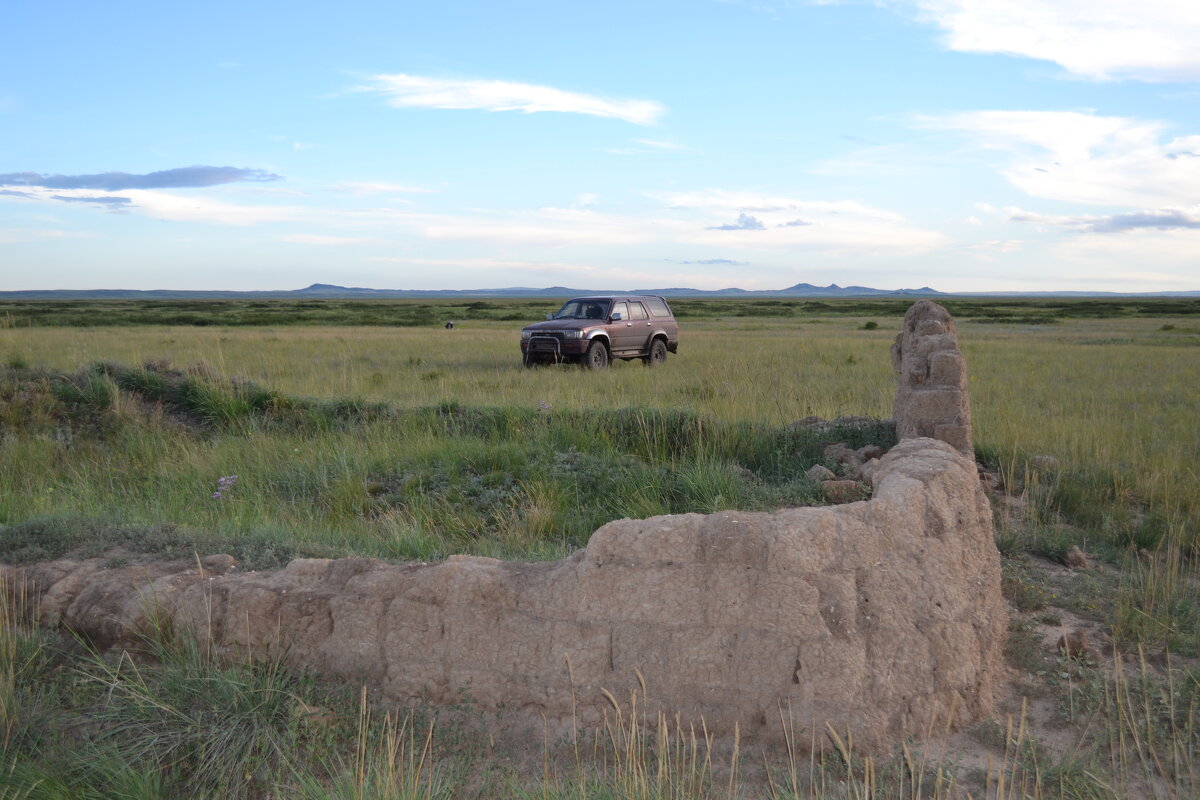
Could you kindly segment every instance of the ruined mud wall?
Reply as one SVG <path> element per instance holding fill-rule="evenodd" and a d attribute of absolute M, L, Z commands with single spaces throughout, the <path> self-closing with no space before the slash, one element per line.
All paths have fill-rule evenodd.
<path fill-rule="evenodd" d="M 687 514 L 611 522 L 594 533 L 585 549 L 557 563 L 523 563 L 459 556 L 437 564 L 391 565 L 367 559 L 300 560 L 272 573 L 240 573 L 228 557 L 213 556 L 202 562 L 104 568 L 103 560 L 54 562 L 8 574 L 9 585 L 24 581 L 40 599 L 44 622 L 82 630 L 104 646 L 129 644 L 151 608 L 191 627 L 217 647 L 237 656 L 275 651 L 329 675 L 365 683 L 397 701 L 474 702 L 527 712 L 561 723 L 594 724 L 608 705 L 601 689 L 626 699 L 644 676 L 651 713 L 661 709 L 725 734 L 781 738 L 780 708 L 803 740 L 829 722 L 868 747 L 879 747 L 951 722 L 962 725 L 989 711 L 999 674 L 1006 621 L 989 508 L 970 460 L 942 441 L 913 437 L 892 449 L 872 472 L 873 499 L 846 505 L 756 513 Z"/>
<path fill-rule="evenodd" d="M 898 438 L 931 437 L 946 441 L 962 453 L 973 457 L 972 427 L 965 361 L 958 347 L 956 329 L 951 315 L 941 305 L 923 299 L 914 304 L 906 314 L 902 330 L 891 349 L 893 368 L 899 378 L 894 404 Z"/>

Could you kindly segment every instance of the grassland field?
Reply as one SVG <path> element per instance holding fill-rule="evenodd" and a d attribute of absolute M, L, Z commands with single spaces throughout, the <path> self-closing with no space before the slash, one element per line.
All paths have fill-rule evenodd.
<path fill-rule="evenodd" d="M 593 529 L 613 518 L 726 508 L 767 509 L 820 502 L 819 491 L 801 472 L 821 457 L 820 442 L 789 424 L 808 415 L 890 417 L 895 384 L 888 351 L 909 301 L 681 300 L 673 302 L 683 327 L 679 352 L 655 370 L 633 360 L 596 373 L 567 365 L 525 370 L 518 354 L 518 328 L 558 307 L 557 300 L 454 301 L 275 301 L 34 302 L 0 303 L 0 561 L 19 563 L 113 548 L 184 556 L 195 550 L 232 552 L 249 565 L 271 568 L 297 555 L 368 555 L 392 559 L 433 559 L 460 552 L 529 559 L 556 558 L 582 545 Z M 1058 559 L 1074 543 L 1111 565 L 1115 579 L 1073 607 L 1136 646 L 1200 657 L 1200 603 L 1195 566 L 1200 550 L 1200 300 L 987 300 L 947 299 L 967 359 L 978 457 L 1001 475 L 1013 502 L 997 503 L 998 539 L 1014 604 L 1035 610 L 1048 602 L 1028 558 Z M 31 678 L 15 655 L 21 642 L 11 620 L 0 654 L 0 728 L 11 780 L 0 777 L 0 797 L 103 797 L 120 775 L 89 784 L 59 751 L 62 732 L 39 734 L 13 720 L 15 711 L 94 702 L 93 696 Z M 1167 748 L 1179 763 L 1169 771 L 1176 787 L 1196 788 L 1200 670 L 1173 701 Z M 526 796 L 666 796 L 615 790 L 611 781 L 583 779 L 564 787 L 546 780 Z M 1119 797 L 1130 778 L 1110 763 L 1086 792 L 1027 796 Z M 266 796 L 232 771 L 202 796 Z M 194 774 L 178 764 L 161 788 L 127 796 L 169 797 Z M 102 668 L 79 664 L 28 632 L 57 663 L 92 674 Z M 110 765 L 133 784 L 138 766 L 117 752 Z M 1119 716 L 1130 709 L 1105 704 L 1103 687 L 1092 713 Z M 883 427 L 845 431 L 847 437 L 886 440 Z M 407 796 L 436 795 L 428 773 Z M 314 777 L 312 797 L 342 796 Z M 36 794 L 30 774 L 63 792 Z M 1139 548 L 1161 556 L 1147 568 Z M 669 796 L 719 796 L 716 786 L 701 792 Z"/>

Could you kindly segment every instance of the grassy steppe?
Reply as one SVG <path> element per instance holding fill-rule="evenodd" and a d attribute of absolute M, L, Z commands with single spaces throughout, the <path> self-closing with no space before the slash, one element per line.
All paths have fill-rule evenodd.
<path fill-rule="evenodd" d="M 518 363 L 514 316 L 535 320 L 555 302 L 424 304 L 424 325 L 373 322 L 403 304 L 318 304 L 293 325 L 154 325 L 163 308 L 131 305 L 100 328 L 26 321 L 0 329 L 0 561 L 17 562 L 119 547 L 175 555 L 230 550 L 253 566 L 271 566 L 298 554 L 438 558 L 454 551 L 527 558 L 558 558 L 607 519 L 689 510 L 761 508 L 816 502 L 816 488 L 799 474 L 821 456 L 817 439 L 787 424 L 804 416 L 889 415 L 894 385 L 887 351 L 907 302 L 679 301 L 685 328 L 680 353 L 655 371 L 633 361 L 596 374 L 569 367 L 526 370 Z M 978 454 L 1002 474 L 1012 501 L 997 506 L 1006 591 L 1017 609 L 1009 651 L 1030 698 L 1050 698 L 1064 726 L 1077 725 L 1079 741 L 1067 754 L 1050 750 L 1019 724 L 982 726 L 975 734 L 1004 753 L 986 790 L 991 797 L 1187 797 L 1200 790 L 1200 667 L 1200 604 L 1195 567 L 1199 538 L 1200 303 L 971 303 L 955 310 L 970 375 Z M 906 753 L 889 762 L 865 762 L 837 748 L 811 764 L 768 753 L 754 767 L 732 768 L 731 754 L 683 731 L 638 732 L 626 716 L 566 762 L 548 762 L 540 777 L 502 766 L 511 755 L 468 730 L 421 715 L 382 717 L 349 693 L 275 666 L 222 664 L 177 631 L 152 635 L 150 664 L 106 661 L 72 640 L 28 627 L 10 602 L 0 623 L 0 798 L 181 797 L 952 797 L 962 783 L 949 780 L 953 767 Z M 1132 659 L 1128 674 L 1046 655 L 1033 629 L 1066 614 L 1096 621 Z M 1100 557 L 1104 569 L 1064 579 L 1052 566 L 1073 543 Z M 844 438 L 887 439 L 885 429 L 847 429 Z M 1183 670 L 1159 670 L 1146 661 L 1182 655 Z M 77 305 L 63 318 L 83 319 L 97 308 Z"/>

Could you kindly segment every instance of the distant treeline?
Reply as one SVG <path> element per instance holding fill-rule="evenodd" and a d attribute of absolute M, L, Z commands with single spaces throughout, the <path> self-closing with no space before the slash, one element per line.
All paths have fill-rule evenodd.
<path fill-rule="evenodd" d="M 0 327 L 75 327 L 153 325 L 214 326 L 258 326 L 321 325 L 422 327 L 466 320 L 536 322 L 558 307 L 565 298 L 507 298 L 465 301 L 456 300 L 158 300 L 0 301 Z M 1046 324 L 1069 318 L 1170 317 L 1200 315 L 1200 298 L 1107 298 L 1103 299 L 1025 298 L 938 298 L 957 319 L 981 322 Z M 862 298 L 806 299 L 799 298 L 721 299 L 679 298 L 670 302 L 680 319 L 767 317 L 776 318 L 819 316 L 901 317 L 913 302 L 911 298 Z"/>

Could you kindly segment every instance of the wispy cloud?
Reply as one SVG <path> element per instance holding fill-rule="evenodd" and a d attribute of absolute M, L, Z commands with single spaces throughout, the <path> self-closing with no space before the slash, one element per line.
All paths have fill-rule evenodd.
<path fill-rule="evenodd" d="M 897 5 L 915 6 L 920 17 L 945 31 L 945 46 L 954 51 L 1007 54 L 1054 62 L 1073 75 L 1096 80 L 1128 78 L 1149 81 L 1186 81 L 1200 79 L 1200 5 L 1193 0 L 1156 0 L 1150 4 L 1116 0 L 928 0 L 902 0 Z"/>
<path fill-rule="evenodd" d="M 911 226 L 903 216 L 894 212 L 851 201 L 811 200 L 746 191 L 708 190 L 650 194 L 673 210 L 689 216 L 699 216 L 705 219 L 704 230 L 690 237 L 693 243 L 700 242 L 714 246 L 783 249 L 808 248 L 834 255 L 855 253 L 876 255 L 925 252 L 948 245 L 949 239 L 944 234 Z M 738 221 L 732 224 L 725 221 L 735 214 Z"/>
<path fill-rule="evenodd" d="M 133 189 L 193 188 L 214 186 L 243 181 L 259 182 L 281 180 L 281 176 L 257 169 L 197 165 L 142 174 L 132 174 L 124 172 L 113 172 L 77 175 L 47 175 L 31 172 L 0 174 L 0 186 L 38 187 L 52 189 L 81 189 L 105 191 L 121 191 Z"/>
<path fill-rule="evenodd" d="M 721 225 L 707 226 L 707 230 L 725 230 L 729 231 L 760 230 L 765 230 L 766 227 L 762 221 L 755 217 L 742 212 L 735 223 L 729 223 Z"/>
<path fill-rule="evenodd" d="M 433 189 L 383 182 L 344 181 L 330 185 L 331 190 L 358 195 L 371 195 L 395 193 L 429 193 L 434 191 Z"/>
<path fill-rule="evenodd" d="M 378 93 L 386 97 L 387 104 L 397 108 L 423 108 L 498 111 L 519 111 L 525 113 L 551 112 L 574 113 L 621 120 L 640 125 L 653 125 L 666 111 L 659 102 L 633 99 L 611 99 L 539 85 L 493 80 L 436 78 L 404 74 L 381 74 L 372 76 L 360 90 Z"/>
<path fill-rule="evenodd" d="M 1012 207 L 1000 210 L 1010 221 L 1033 225 L 1043 229 L 1062 228 L 1089 233 L 1111 234 L 1142 230 L 1159 230 L 1200 229 L 1200 205 L 1189 208 L 1169 208 L 1121 213 L 1112 215 L 1048 215 Z"/>
<path fill-rule="evenodd" d="M 962 131 L 970 136 L 984 149 L 1006 154 L 1007 161 L 1000 173 L 1014 185 L 1033 196 L 1069 202 L 1147 208 L 1187 205 L 1195 201 L 1200 173 L 1200 135 L 1166 138 L 1164 123 L 1075 112 L 1010 111 L 983 111 L 917 119 L 920 127 Z"/>
<path fill-rule="evenodd" d="M 676 262 L 681 264 L 688 265 L 719 266 L 746 266 L 750 262 L 721 258 L 712 258 L 714 259 L 691 260 L 687 260 Z"/>
<path fill-rule="evenodd" d="M 339 246 L 359 244 L 370 242 L 373 240 L 365 237 L 345 237 L 308 234 L 281 235 L 280 240 L 285 242 L 303 244 L 325 246 Z"/>
<path fill-rule="evenodd" d="M 131 204 L 131 198 L 125 197 L 108 195 L 102 196 L 69 196 L 55 194 L 57 195 L 51 195 L 51 199 L 63 202 L 90 204 L 109 208 L 113 210 L 125 207 Z"/>
<path fill-rule="evenodd" d="M 84 238 L 88 235 L 80 232 L 54 229 L 19 228 L 0 229 L 0 244 L 66 239 Z"/>

